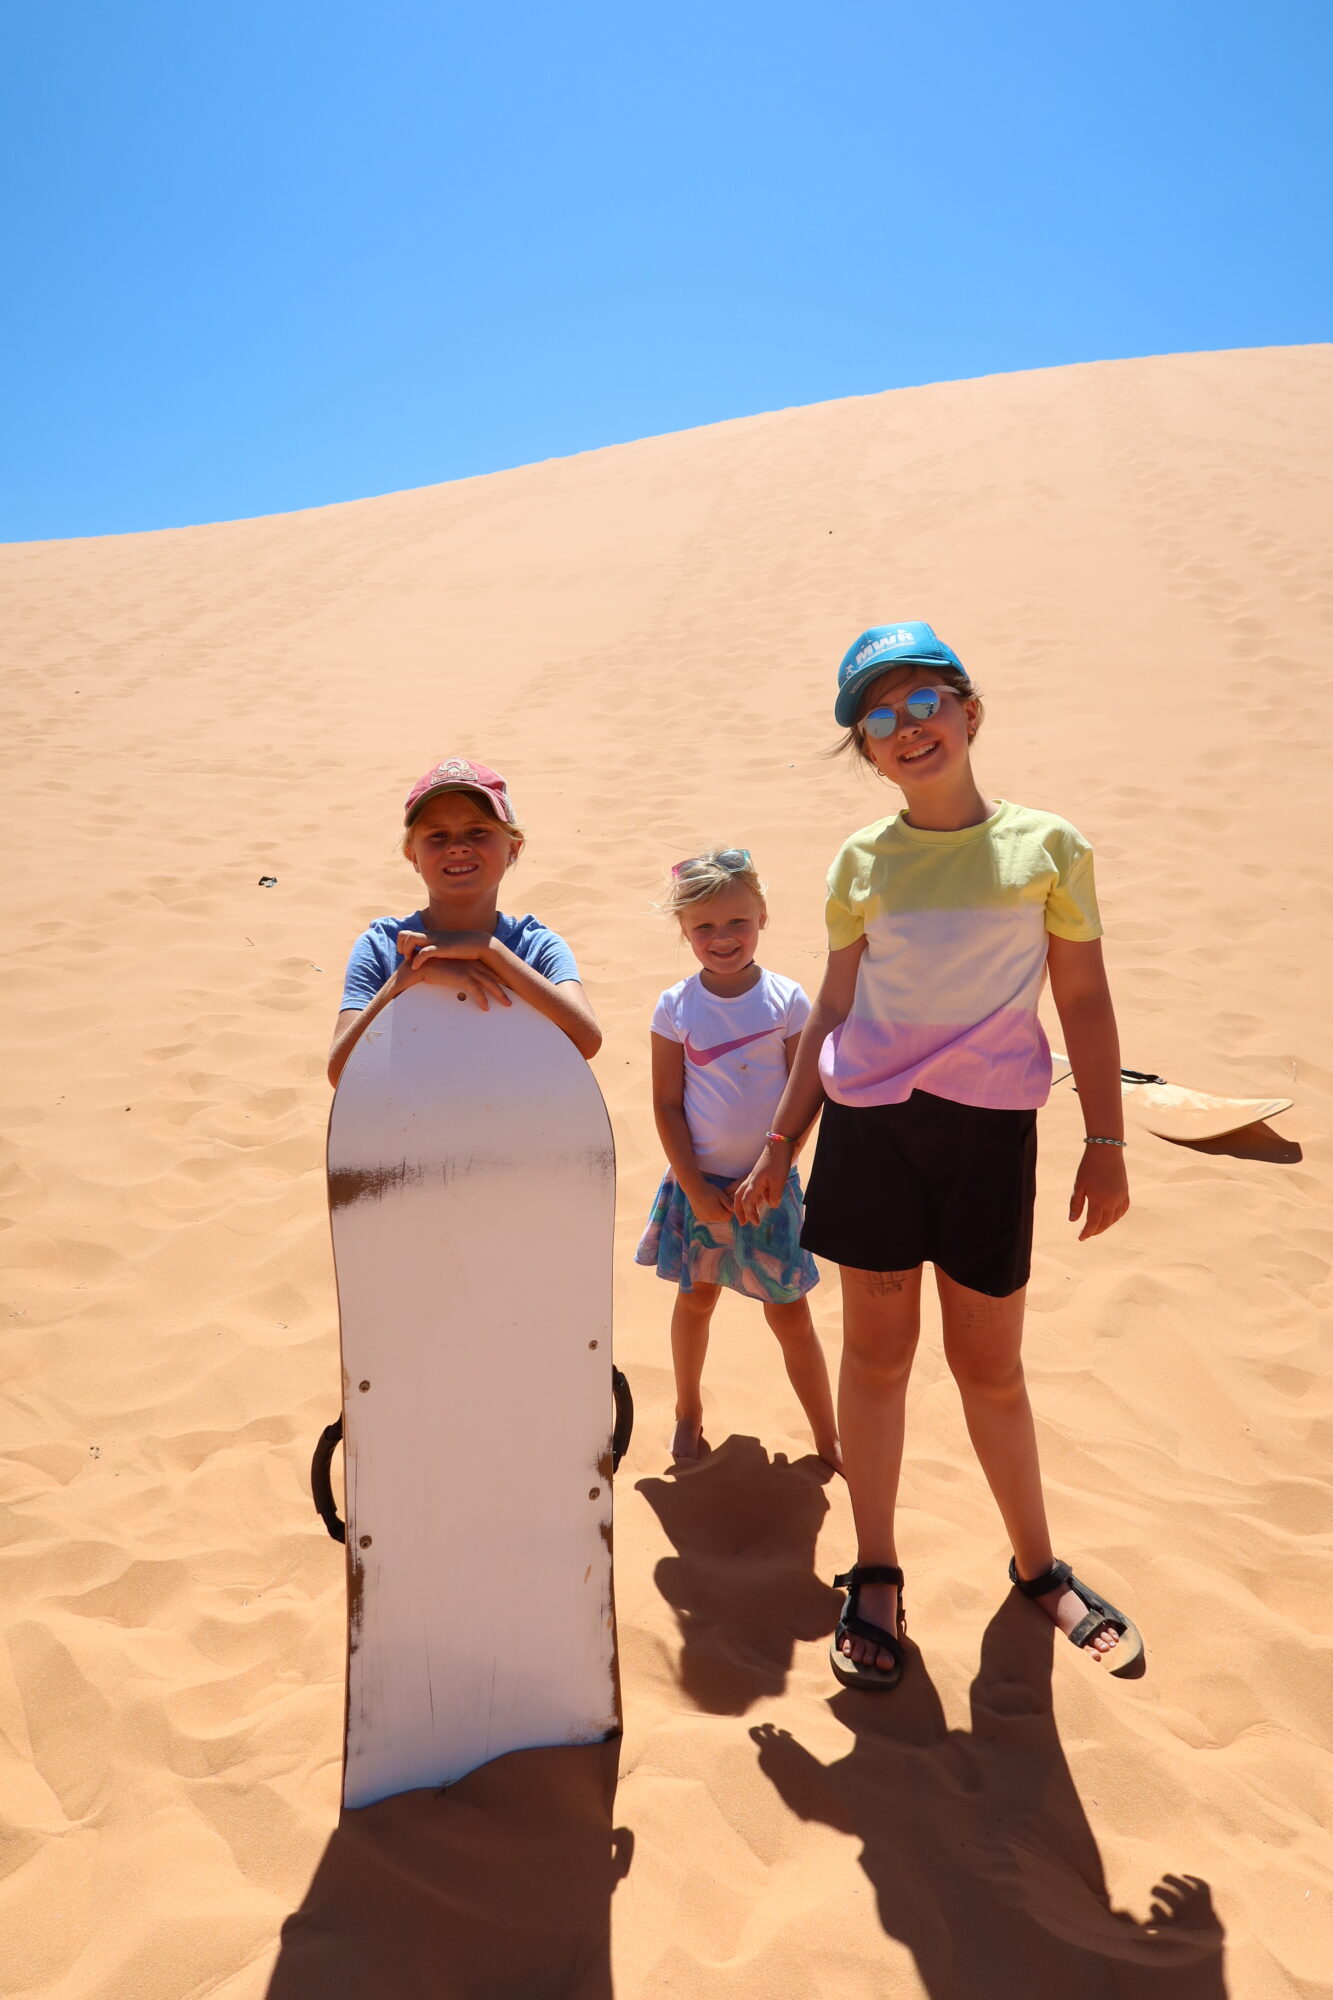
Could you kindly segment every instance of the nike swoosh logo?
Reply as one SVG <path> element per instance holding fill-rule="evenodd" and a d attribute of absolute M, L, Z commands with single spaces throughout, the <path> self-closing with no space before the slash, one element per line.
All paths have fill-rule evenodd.
<path fill-rule="evenodd" d="M 769 1028 L 701 1050 L 694 1046 L 687 1035 L 684 1042 L 684 1047 L 687 1058 L 698 1066 L 705 1066 L 731 1052 L 779 1031 L 774 1028 Z"/>

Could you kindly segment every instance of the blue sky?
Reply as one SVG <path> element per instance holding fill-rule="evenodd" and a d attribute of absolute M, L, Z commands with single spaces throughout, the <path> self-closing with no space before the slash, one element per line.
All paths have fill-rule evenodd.
<path fill-rule="evenodd" d="M 0 143 L 3 427 L 0 540 L 103 533 L 274 512 L 458 477 L 766 409 L 929 381 L 1113 356 L 1313 341 L 1330 337 L 1328 80 L 1333 14 L 1327 0 L 1063 5 L 689 0 L 460 7 L 447 0 L 69 1 L 8 11 Z"/>

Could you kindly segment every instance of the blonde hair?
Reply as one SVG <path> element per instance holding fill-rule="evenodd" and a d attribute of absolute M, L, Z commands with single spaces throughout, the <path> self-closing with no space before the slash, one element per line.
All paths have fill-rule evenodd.
<path fill-rule="evenodd" d="M 875 769 L 860 724 L 878 680 L 871 680 L 864 686 L 856 720 L 824 754 L 831 757 L 851 752 Z M 984 707 L 980 691 L 964 671 L 942 662 L 935 670 L 938 677 L 936 684 L 949 688 L 961 701 L 974 700 L 977 704 L 976 725 L 970 735 L 974 739 L 984 719 Z M 881 679 L 894 670 L 890 663 Z M 916 663 L 904 661 L 905 667 Z"/>
<path fill-rule="evenodd" d="M 761 879 L 747 850 L 724 846 L 708 850 L 677 865 L 669 879 L 658 907 L 662 914 L 680 919 L 685 910 L 706 902 L 733 884 L 739 884 L 749 890 L 766 914 L 766 886 Z M 744 863 L 727 859 L 744 855 Z"/>

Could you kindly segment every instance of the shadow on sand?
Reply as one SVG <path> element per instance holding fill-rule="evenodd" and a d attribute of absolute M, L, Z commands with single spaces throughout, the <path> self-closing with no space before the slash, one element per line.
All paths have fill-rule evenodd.
<path fill-rule="evenodd" d="M 857 1837 L 884 1931 L 909 1948 L 932 2000 L 1225 2000 L 1222 1933 L 1206 1882 L 1165 1873 L 1152 1893 L 1152 1913 L 1142 1924 L 1111 1905 L 1099 1852 L 1060 1744 L 1052 1708 L 1053 1628 L 1011 1593 L 988 1625 L 971 1694 L 971 1729 L 950 1730 L 919 1650 L 911 1642 L 904 1683 L 890 1696 L 837 1691 L 828 1706 L 851 1735 L 847 1756 L 826 1767 L 783 1730 L 766 1725 L 751 1729 L 762 1768 L 792 1812 Z M 678 1552 L 659 1563 L 655 1579 L 681 1625 L 681 1688 L 704 1711 L 735 1715 L 784 1688 L 797 1642 L 831 1634 L 841 1599 L 814 1571 L 816 1537 L 826 1510 L 827 1468 L 817 1459 L 770 1461 L 757 1439 L 734 1436 L 695 1468 L 638 1483 Z M 858 1990 L 880 1991 L 883 1969 L 864 1965 L 850 1981 Z"/>
<path fill-rule="evenodd" d="M 890 1696 L 840 1691 L 828 1705 L 852 1735 L 847 1756 L 824 1766 L 787 1732 L 767 1726 L 752 1729 L 762 1768 L 793 1812 L 857 1837 L 884 1931 L 910 1949 L 930 2000 L 1182 2000 L 1225 2000 L 1222 1933 L 1206 1882 L 1165 1873 L 1152 1893 L 1152 1914 L 1142 1924 L 1111 1905 L 1099 1852 L 1057 1736 L 1050 1695 L 1055 1632 L 1015 1595 L 1004 1601 L 986 1630 L 978 1673 L 971 1690 L 971 1730 L 950 1730 L 918 1649 L 911 1645 L 904 1681 Z"/>
<path fill-rule="evenodd" d="M 823 1489 L 834 1473 L 813 1454 L 793 1463 L 780 1454 L 770 1460 L 758 1439 L 734 1435 L 696 1464 L 635 1485 L 656 1513 L 677 1554 L 659 1561 L 654 1579 L 676 1616 L 683 1641 L 679 1672 L 681 1687 L 695 1707 L 717 1715 L 743 1715 L 755 1701 L 782 1692 L 797 1642 L 831 1633 L 841 1599 L 814 1572 L 816 1538 L 829 1505 Z"/>
<path fill-rule="evenodd" d="M 1303 1161 L 1303 1150 L 1299 1143 L 1276 1131 L 1266 1122 L 1260 1121 L 1208 1140 L 1169 1142 L 1195 1152 L 1274 1164 L 1294 1164 Z"/>
<path fill-rule="evenodd" d="M 628 1872 L 633 1836 L 611 1826 L 620 1742 L 511 1753 L 445 1790 L 411 1792 L 341 1816 L 300 1909 L 287 1919 L 266 2000 L 611 2000 L 610 1901 L 616 1882 Z"/>
<path fill-rule="evenodd" d="M 1112 1907 L 1097 1846 L 1058 1739 L 1050 1696 L 1055 1632 L 1012 1594 L 989 1623 L 971 1696 L 971 1729 L 950 1730 L 921 1654 L 909 1640 L 907 1673 L 891 1696 L 836 1692 L 828 1706 L 849 1734 L 848 1754 L 826 1766 L 782 1728 L 752 1728 L 761 1768 L 792 1812 L 857 1838 L 883 1930 L 910 1950 L 929 2000 L 1226 2000 L 1222 1933 L 1206 1882 L 1164 1873 L 1145 1922 Z M 632 1833 L 612 1827 L 619 1741 L 602 1745 L 512 1753 L 442 1792 L 414 1792 L 341 1817 L 300 1909 L 287 1920 L 267 2000 L 612 2000 L 609 1904 L 632 1859 Z M 816 1459 L 770 1461 L 757 1440 L 736 1436 L 689 1471 L 639 1483 L 679 1553 L 659 1564 L 656 1579 L 681 1624 L 681 1687 L 702 1710 L 732 1716 L 784 1688 L 797 1641 L 830 1633 L 839 1598 L 813 1571 L 828 1470 Z M 852 1983 L 864 1991 L 882 1991 L 882 1967 L 863 1965 Z"/>

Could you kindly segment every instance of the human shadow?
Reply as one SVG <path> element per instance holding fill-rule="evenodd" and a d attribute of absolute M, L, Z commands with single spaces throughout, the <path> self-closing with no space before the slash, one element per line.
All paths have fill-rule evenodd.
<path fill-rule="evenodd" d="M 919 1651 L 911 1645 L 904 1679 L 890 1696 L 842 1691 L 828 1705 L 853 1736 L 847 1757 L 825 1766 L 785 1731 L 768 1725 L 751 1729 L 762 1767 L 792 1811 L 860 1839 L 862 1866 L 875 1892 L 881 1926 L 910 1949 L 929 2000 L 1177 2000 L 1225 2000 L 1222 1932 L 1207 1883 L 1185 1874 L 1163 1874 L 1153 1892 L 1152 1913 L 1143 1923 L 1112 1907 L 1096 1843 L 1059 1742 L 1050 1696 L 1055 1629 L 1012 1593 L 989 1624 L 971 1694 L 971 1730 L 950 1730 Z"/>
<path fill-rule="evenodd" d="M 610 1907 L 612 1892 L 631 1864 L 633 1835 L 612 1825 L 619 1741 L 510 1753 L 443 1790 L 417 1790 L 341 1815 L 300 1908 L 287 1919 L 266 2000 L 530 2000 L 611 2000 Z"/>
<path fill-rule="evenodd" d="M 653 1508 L 678 1553 L 657 1563 L 655 1582 L 676 1615 L 682 1640 L 679 1674 L 681 1689 L 697 1708 L 719 1715 L 743 1715 L 756 1700 L 782 1692 L 798 1640 L 814 1639 L 833 1631 L 839 1599 L 815 1573 L 814 1552 L 819 1529 L 829 1505 L 823 1488 L 835 1474 L 814 1454 L 791 1463 L 780 1453 L 770 1459 L 758 1438 L 733 1435 L 699 1462 L 661 1477 L 640 1479 L 636 1488 Z"/>

